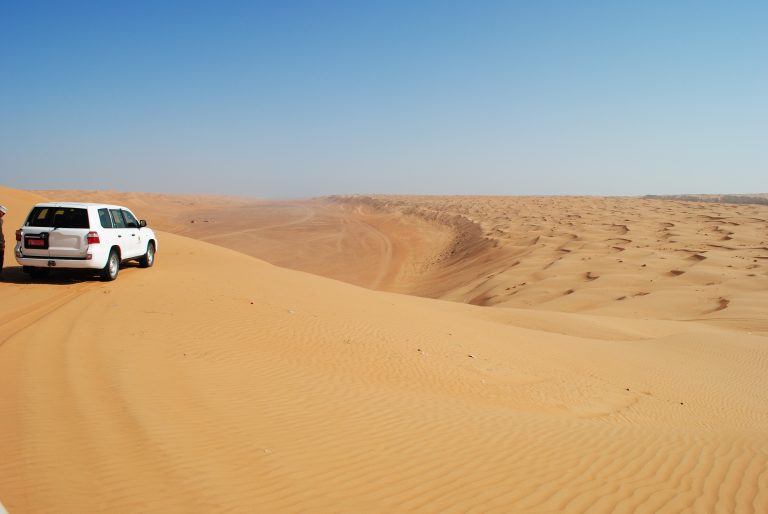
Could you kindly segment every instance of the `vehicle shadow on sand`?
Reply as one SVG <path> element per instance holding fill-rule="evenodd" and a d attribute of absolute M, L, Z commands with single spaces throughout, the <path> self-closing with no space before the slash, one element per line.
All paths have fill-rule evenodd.
<path fill-rule="evenodd" d="M 29 274 L 24 272 L 21 266 L 8 266 L 3 268 L 0 277 L 0 283 L 25 284 L 68 285 L 87 282 L 103 282 L 98 271 L 90 270 L 69 269 L 63 268 L 50 270 L 46 275 L 33 277 Z M 138 268 L 138 264 L 131 262 L 122 263 L 120 270 L 121 272 L 131 268 Z"/>

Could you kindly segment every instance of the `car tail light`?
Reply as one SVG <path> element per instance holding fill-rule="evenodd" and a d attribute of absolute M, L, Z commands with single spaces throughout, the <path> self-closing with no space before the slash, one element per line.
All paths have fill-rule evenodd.
<path fill-rule="evenodd" d="M 22 240 L 22 233 L 21 229 L 18 229 L 15 233 L 16 241 L 19 242 Z"/>
<path fill-rule="evenodd" d="M 100 240 L 99 236 L 97 232 L 92 231 L 87 234 L 87 242 L 89 245 L 92 244 L 99 244 Z"/>

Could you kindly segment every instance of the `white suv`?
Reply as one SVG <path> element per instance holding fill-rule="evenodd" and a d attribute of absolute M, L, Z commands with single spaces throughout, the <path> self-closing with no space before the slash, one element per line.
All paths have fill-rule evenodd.
<path fill-rule="evenodd" d="M 53 268 L 76 268 L 100 270 L 103 279 L 109 281 L 116 279 L 122 262 L 133 259 L 138 260 L 141 267 L 149 267 L 153 265 L 157 248 L 157 239 L 152 229 L 148 228 L 145 220 L 139 221 L 130 210 L 122 206 L 88 203 L 53 202 L 37 204 L 33 207 L 23 227 L 16 231 L 15 257 L 18 263 L 22 265 L 24 271 L 35 277 L 45 275 Z"/>

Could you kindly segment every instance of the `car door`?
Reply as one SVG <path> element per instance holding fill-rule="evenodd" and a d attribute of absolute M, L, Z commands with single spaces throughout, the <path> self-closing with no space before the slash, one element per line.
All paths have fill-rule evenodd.
<path fill-rule="evenodd" d="M 110 208 L 109 210 L 112 221 L 113 233 L 115 237 L 115 241 L 119 246 L 122 259 L 126 259 L 131 258 L 132 247 L 131 246 L 129 233 L 121 209 L 117 208 Z"/>
<path fill-rule="evenodd" d="M 128 234 L 130 250 L 130 257 L 137 257 L 145 253 L 145 246 L 142 241 L 142 237 L 140 223 L 132 213 L 128 209 L 123 209 L 122 212 L 125 221 Z"/>

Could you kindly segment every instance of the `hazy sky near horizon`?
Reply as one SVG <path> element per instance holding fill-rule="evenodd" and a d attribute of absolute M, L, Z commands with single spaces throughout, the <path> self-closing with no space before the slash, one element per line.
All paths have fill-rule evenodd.
<path fill-rule="evenodd" d="M 226 2 L 168 1 L 96 2 L 0 2 L 0 184 L 21 188 L 75 188 L 237 194 L 260 197 L 298 197 L 348 193 L 479 194 L 573 194 L 626 195 L 671 193 L 768 192 L 768 3 L 764 1 L 438 1 L 340 2 L 336 1 Z"/>

